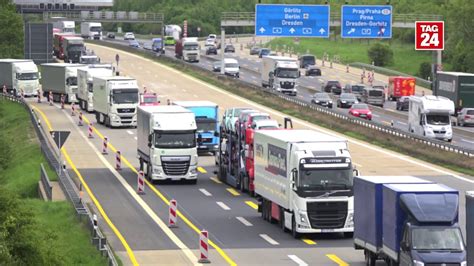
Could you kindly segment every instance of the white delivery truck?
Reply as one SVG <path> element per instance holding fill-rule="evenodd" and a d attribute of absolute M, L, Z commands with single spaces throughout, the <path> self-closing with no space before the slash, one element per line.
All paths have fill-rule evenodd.
<path fill-rule="evenodd" d="M 97 64 L 95 65 L 89 65 L 86 67 L 78 69 L 78 87 L 77 98 L 80 108 L 89 112 L 94 112 L 93 103 L 93 77 L 110 77 L 114 76 L 114 72 L 112 64 Z"/>
<path fill-rule="evenodd" d="M 439 96 L 428 95 L 420 97 L 416 96 L 411 96 L 409 101 L 408 124 L 409 132 L 431 138 L 446 140 L 451 143 L 453 132 L 451 125 L 451 115 L 453 115 L 455 111 L 454 102 L 445 97 Z"/>
<path fill-rule="evenodd" d="M 198 40 L 198 38 L 194 37 L 188 37 L 184 38 L 181 38 L 183 39 L 177 41 L 175 47 L 175 54 L 177 58 L 181 58 L 185 61 L 190 62 L 199 62 L 200 60 L 200 48 Z"/>
<path fill-rule="evenodd" d="M 25 96 L 36 96 L 39 86 L 39 76 L 38 69 L 36 65 L 32 60 L 18 59 L 0 59 L 0 89 L 5 85 L 8 92 L 17 95 L 19 95 L 22 90 Z"/>
<path fill-rule="evenodd" d="M 298 79 L 300 76 L 299 67 L 297 59 L 292 58 L 288 57 L 276 56 L 267 56 L 262 58 L 261 71 L 262 87 L 268 87 L 279 92 L 286 93 L 296 96 L 298 91 Z"/>
<path fill-rule="evenodd" d="M 102 40 L 102 24 L 99 22 L 82 22 L 81 25 L 81 36 L 85 39 L 97 39 Z"/>
<path fill-rule="evenodd" d="M 77 92 L 77 70 L 85 65 L 80 64 L 58 63 L 46 63 L 41 65 L 42 75 L 41 79 L 42 89 L 44 95 L 46 98 L 51 91 L 53 95 L 53 101 L 59 102 L 61 98 L 61 94 L 65 96 L 65 103 L 77 102 L 76 96 Z"/>
<path fill-rule="evenodd" d="M 255 190 L 259 203 L 258 209 L 264 219 L 270 221 L 278 221 L 285 232 L 288 228 L 294 237 L 298 237 L 303 233 L 333 233 L 340 232 L 347 236 L 351 236 L 354 230 L 353 217 L 353 171 L 352 162 L 346 140 L 310 130 L 256 130 L 254 137 L 254 162 Z"/>
<path fill-rule="evenodd" d="M 57 29 L 62 33 L 75 33 L 75 23 L 76 22 L 72 21 L 58 20 L 60 21 L 56 21 L 53 23 L 53 27 Z"/>
<path fill-rule="evenodd" d="M 93 107 L 95 111 L 96 121 L 109 127 L 124 127 L 126 126 L 137 127 L 137 108 L 139 104 L 139 88 L 136 80 L 132 78 L 116 76 L 114 77 L 93 77 Z"/>
<path fill-rule="evenodd" d="M 195 184 L 197 181 L 197 166 L 198 160 L 196 135 L 197 130 L 194 113 L 188 110 L 183 107 L 174 105 L 166 106 L 139 106 L 138 111 L 137 142 L 140 169 L 145 172 L 147 179 L 152 180 L 178 180 L 187 181 Z"/>

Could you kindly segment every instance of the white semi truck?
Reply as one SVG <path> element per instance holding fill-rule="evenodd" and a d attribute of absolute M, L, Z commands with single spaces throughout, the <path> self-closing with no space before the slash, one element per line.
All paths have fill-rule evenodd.
<path fill-rule="evenodd" d="M 97 64 L 95 65 L 89 65 L 86 67 L 78 69 L 78 87 L 77 98 L 80 108 L 89 112 L 94 112 L 93 103 L 93 77 L 112 77 L 114 74 L 113 66 L 110 64 Z"/>
<path fill-rule="evenodd" d="M 164 180 L 187 181 L 194 184 L 197 182 L 197 165 L 198 161 L 196 131 L 197 130 L 194 113 L 180 106 L 173 105 L 169 106 L 139 106 L 138 111 L 137 143 L 140 168 L 146 175 L 147 179 L 152 180 Z"/>
<path fill-rule="evenodd" d="M 58 20 L 53 23 L 53 27 L 57 29 L 62 33 L 70 33 L 74 34 L 75 32 L 75 22 L 73 21 Z"/>
<path fill-rule="evenodd" d="M 78 69 L 85 66 L 81 64 L 57 63 L 46 63 L 41 65 L 42 75 L 41 79 L 42 89 L 44 95 L 46 98 L 51 91 L 53 95 L 53 101 L 59 102 L 61 98 L 61 94 L 65 96 L 65 103 L 77 102 L 76 93 L 77 95 L 77 73 Z"/>
<path fill-rule="evenodd" d="M 453 132 L 451 124 L 451 115 L 453 115 L 455 111 L 454 102 L 445 97 L 439 96 L 427 95 L 422 97 L 410 96 L 408 118 L 408 124 L 409 132 L 430 138 L 445 140 L 451 143 L 453 135 Z"/>
<path fill-rule="evenodd" d="M 285 232 L 288 228 L 296 239 L 303 233 L 333 233 L 340 232 L 347 236 L 351 236 L 354 230 L 353 219 L 353 174 L 358 171 L 353 169 L 351 158 L 346 140 L 309 130 L 257 130 L 254 136 L 255 191 L 259 202 L 258 210 L 266 221 L 278 221 L 281 227 Z"/>
<path fill-rule="evenodd" d="M 93 77 L 93 106 L 95 113 L 97 123 L 103 124 L 109 127 L 137 127 L 137 108 L 139 104 L 139 88 L 136 80 L 132 78 L 116 76 L 114 77 Z"/>
<path fill-rule="evenodd" d="M 298 91 L 298 79 L 300 76 L 299 66 L 297 60 L 293 58 L 288 57 L 276 56 L 266 56 L 262 58 L 261 71 L 261 78 L 263 87 L 268 87 L 279 92 L 286 93 L 297 96 Z"/>
<path fill-rule="evenodd" d="M 102 40 L 102 24 L 99 22 L 82 22 L 81 25 L 81 36 L 85 39 L 95 39 Z"/>
<path fill-rule="evenodd" d="M 19 96 L 22 90 L 25 96 L 36 96 L 39 86 L 39 76 L 38 69 L 36 65 L 32 60 L 18 59 L 0 59 L 0 89 L 5 85 L 8 92 Z"/>

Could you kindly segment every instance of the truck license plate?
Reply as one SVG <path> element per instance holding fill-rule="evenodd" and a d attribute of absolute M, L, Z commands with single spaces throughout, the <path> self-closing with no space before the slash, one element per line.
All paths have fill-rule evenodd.
<path fill-rule="evenodd" d="M 321 229 L 321 232 L 326 233 L 335 232 L 335 230 L 333 229 Z"/>

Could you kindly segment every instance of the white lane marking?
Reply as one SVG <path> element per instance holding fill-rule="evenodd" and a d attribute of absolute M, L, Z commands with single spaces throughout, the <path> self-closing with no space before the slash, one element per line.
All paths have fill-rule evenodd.
<path fill-rule="evenodd" d="M 127 130 L 127 133 L 131 135 L 135 134 L 130 130 Z"/>
<path fill-rule="evenodd" d="M 261 237 L 272 245 L 279 245 L 279 243 L 266 234 L 259 234 L 260 238 Z"/>
<path fill-rule="evenodd" d="M 251 223 L 243 217 L 236 217 L 237 221 L 238 220 L 246 226 L 253 226 L 253 224 Z"/>
<path fill-rule="evenodd" d="M 134 139 L 137 140 L 137 137 L 135 135 Z"/>
<path fill-rule="evenodd" d="M 295 255 L 288 255 L 288 257 L 292 260 L 299 266 L 308 266 L 308 264 L 301 259 Z"/>
<path fill-rule="evenodd" d="M 463 181 L 474 184 L 474 181 L 447 170 L 437 168 L 426 163 L 413 160 L 413 157 L 400 154 L 369 144 L 353 139 L 341 134 L 335 133 L 327 129 L 316 127 L 316 126 L 305 121 L 274 110 L 251 101 L 221 89 L 215 86 L 188 75 L 178 70 L 137 55 L 128 52 L 120 51 L 122 53 L 132 57 L 140 59 L 166 69 L 171 72 L 175 73 L 215 91 L 248 104 L 266 111 L 280 117 L 289 117 L 296 123 L 327 134 L 334 136 L 346 138 L 349 142 L 363 147 L 398 159 L 436 172 L 444 175 L 448 175 Z M 100 46 L 102 48 L 110 51 L 117 52 L 118 50 L 112 48 Z M 90 46 L 95 46 L 92 44 L 87 44 Z"/>
<path fill-rule="evenodd" d="M 375 117 L 379 117 L 381 116 L 373 113 L 372 116 Z"/>
<path fill-rule="evenodd" d="M 209 197 L 213 195 L 205 189 L 204 188 L 200 188 L 199 191 L 203 193 L 204 195 Z"/>
<path fill-rule="evenodd" d="M 229 207 L 225 204 L 222 202 L 216 202 L 218 206 L 219 205 L 222 209 L 226 210 L 230 210 L 230 207 Z"/>
<path fill-rule="evenodd" d="M 76 130 L 79 134 L 95 153 L 101 161 L 111 172 L 117 179 L 120 183 L 131 196 L 142 208 L 149 216 L 161 229 L 179 248 L 183 251 L 186 256 L 191 262 L 195 262 L 197 259 L 193 253 L 174 233 L 157 215 L 143 199 L 136 193 L 135 189 L 130 186 L 127 182 L 117 171 L 105 158 L 94 145 L 85 135 L 78 127 L 70 115 L 64 111 L 65 114 L 68 119 L 73 125 Z"/>
<path fill-rule="evenodd" d="M 396 122 L 403 125 L 409 125 L 407 123 L 399 121 Z"/>
<path fill-rule="evenodd" d="M 471 143 L 474 144 L 474 141 L 467 140 L 462 138 L 461 140 L 465 142 Z"/>

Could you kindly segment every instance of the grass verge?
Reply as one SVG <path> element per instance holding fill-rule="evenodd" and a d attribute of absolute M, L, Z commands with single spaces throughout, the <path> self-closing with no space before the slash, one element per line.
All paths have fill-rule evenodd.
<path fill-rule="evenodd" d="M 293 38 L 275 38 L 266 45 L 272 47 L 272 49 L 287 47 L 291 47 L 295 52 L 304 53 L 308 52 L 322 58 L 323 53 L 328 53 L 331 59 L 335 55 L 339 56 L 341 63 L 348 64 L 356 62 L 371 64 L 371 61 L 368 56 L 368 50 L 373 43 L 380 42 L 389 44 L 393 51 L 394 61 L 392 65 L 385 67 L 387 68 L 411 75 L 417 76 L 421 62 L 431 62 L 431 53 L 423 51 L 416 51 L 413 44 L 408 44 L 395 40 L 380 40 L 358 39 L 343 39 L 339 38 L 336 40 L 332 39 L 310 38 L 301 38 L 299 44 L 295 44 Z"/>
<path fill-rule="evenodd" d="M 47 202 L 37 199 L 38 195 L 37 189 L 40 176 L 39 164 L 43 163 L 48 172 L 50 179 L 57 179 L 55 172 L 50 168 L 41 152 L 28 112 L 21 105 L 0 99 L 0 137 L 3 141 L 0 145 L 1 150 L 0 171 L 0 185 L 19 197 L 20 204 L 32 212 L 35 225 L 34 232 L 38 234 L 39 239 L 47 239 L 48 246 L 46 248 L 49 254 L 54 254 L 56 261 L 60 261 L 62 265 L 106 265 L 107 261 L 95 248 L 90 242 L 90 234 L 83 224 L 79 221 L 72 206 L 67 201 L 61 202 Z"/>
<path fill-rule="evenodd" d="M 417 142 L 413 140 L 396 137 L 386 133 L 371 129 L 320 113 L 309 108 L 300 106 L 267 93 L 263 91 L 258 87 L 247 84 L 235 79 L 219 76 L 204 69 L 165 57 L 158 57 L 145 52 L 113 43 L 94 42 L 92 43 L 130 52 L 151 59 L 168 66 L 176 69 L 205 82 L 247 99 L 292 116 L 363 141 L 403 154 L 467 175 L 474 176 L 474 158 L 469 158 L 465 156 L 431 147 Z"/>

